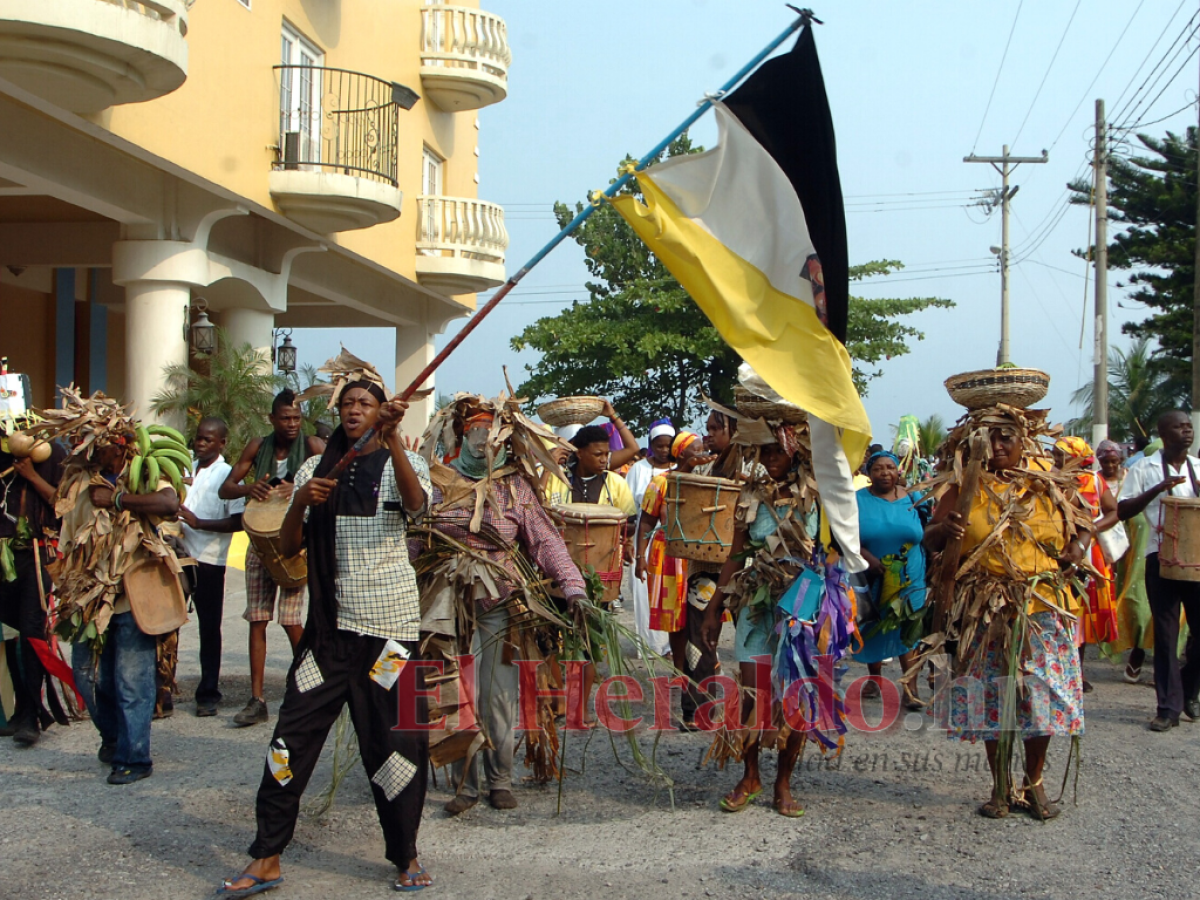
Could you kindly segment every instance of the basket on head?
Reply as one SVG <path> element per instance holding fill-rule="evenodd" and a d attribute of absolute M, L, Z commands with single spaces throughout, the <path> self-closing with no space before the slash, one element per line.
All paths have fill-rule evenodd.
<path fill-rule="evenodd" d="M 1026 408 L 1044 398 L 1048 390 L 1050 379 L 1048 375 L 1040 370 L 1021 368 L 1000 368 L 973 371 L 952 376 L 943 382 L 949 394 L 954 401 L 970 410 L 991 407 L 1001 403 L 1020 408 Z"/>
<path fill-rule="evenodd" d="M 585 425 L 601 415 L 604 408 L 604 401 L 599 398 L 587 396 L 574 396 L 557 399 L 538 406 L 538 415 L 544 423 L 552 427 L 560 427 L 570 425 Z"/>
<path fill-rule="evenodd" d="M 807 412 L 794 405 L 772 401 L 757 395 L 739 385 L 734 388 L 735 402 L 738 412 L 750 418 L 758 418 L 781 421 L 786 424 L 802 424 L 807 421 Z"/>

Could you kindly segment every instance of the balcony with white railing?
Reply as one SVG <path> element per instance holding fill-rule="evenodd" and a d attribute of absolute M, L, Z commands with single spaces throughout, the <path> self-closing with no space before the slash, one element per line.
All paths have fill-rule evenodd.
<path fill-rule="evenodd" d="M 187 31 L 187 3 L 183 0 L 0 0 L 0 77 L 64 109 L 83 114 L 95 113 L 116 105 L 156 99 L 179 88 L 186 81 L 188 64 Z"/>
<path fill-rule="evenodd" d="M 418 228 L 416 274 L 420 283 L 446 295 L 469 294 L 497 287 L 505 281 L 505 253 L 510 238 L 505 227 L 503 209 L 496 204 L 474 199 L 437 196 L 418 197 Z"/>
<path fill-rule="evenodd" d="M 420 76 L 426 98 L 444 111 L 453 112 L 473 110 L 502 101 L 507 95 L 507 73 L 511 60 L 506 23 L 498 16 L 473 8 L 435 4 L 422 8 L 422 44 Z"/>

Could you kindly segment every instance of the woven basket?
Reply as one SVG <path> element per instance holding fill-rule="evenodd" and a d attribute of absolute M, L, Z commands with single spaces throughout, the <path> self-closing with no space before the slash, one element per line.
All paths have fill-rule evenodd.
<path fill-rule="evenodd" d="M 953 400 L 968 409 L 978 409 L 994 406 L 1001 403 L 1020 408 L 1025 408 L 1045 397 L 1050 383 L 1049 375 L 1039 370 L 1019 368 L 981 370 L 958 374 L 945 380 L 945 387 Z"/>
<path fill-rule="evenodd" d="M 738 412 L 750 418 L 760 418 L 781 421 L 786 424 L 801 424 L 807 421 L 807 412 L 792 405 L 775 402 L 754 394 L 740 386 L 736 386 L 734 392 L 735 402 Z"/>
<path fill-rule="evenodd" d="M 585 396 L 573 396 L 558 399 L 539 405 L 538 415 L 544 423 L 552 427 L 560 427 L 570 425 L 585 425 L 601 415 L 604 407 L 604 400 L 595 397 Z"/>

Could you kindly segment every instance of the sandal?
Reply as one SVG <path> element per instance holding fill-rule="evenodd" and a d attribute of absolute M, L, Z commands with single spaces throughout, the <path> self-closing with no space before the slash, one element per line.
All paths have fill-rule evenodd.
<path fill-rule="evenodd" d="M 1123 678 L 1128 684 L 1136 684 L 1140 682 L 1142 675 L 1142 666 L 1133 667 L 1128 661 L 1125 667 Z"/>
<path fill-rule="evenodd" d="M 908 685 L 903 685 L 903 702 L 906 709 L 912 711 L 919 711 L 926 708 L 926 702 L 921 699 L 917 694 L 910 689 Z"/>
<path fill-rule="evenodd" d="M 400 892 L 410 892 L 422 890 L 433 885 L 432 879 L 427 883 L 417 883 L 414 879 L 427 875 L 426 869 L 419 865 L 418 870 L 412 873 L 406 869 L 400 872 L 393 884 L 393 890 Z M 406 879 L 407 884 L 403 883 Z"/>
<path fill-rule="evenodd" d="M 222 887 L 216 891 L 213 897 L 225 900 L 237 900 L 264 892 L 273 889 L 283 883 L 283 876 L 272 880 L 264 879 L 247 873 L 243 873 L 224 881 Z M 230 886 L 243 879 L 249 879 L 252 883 L 245 888 L 235 889 Z"/>
<path fill-rule="evenodd" d="M 993 819 L 1002 819 L 1008 816 L 1009 810 L 1008 804 L 1002 802 L 993 797 L 983 804 L 978 809 L 978 814 L 986 818 Z"/>
<path fill-rule="evenodd" d="M 733 813 L 739 812 L 743 810 L 754 800 L 761 795 L 762 791 L 761 786 L 758 790 L 750 792 L 744 792 L 737 787 L 732 791 L 720 800 L 719 805 L 722 810 L 726 812 Z M 741 798 L 739 803 L 736 799 Z"/>
<path fill-rule="evenodd" d="M 773 802 L 773 807 L 776 812 L 782 816 L 790 818 L 798 818 L 803 816 L 805 811 L 802 805 L 797 801 L 792 799 L 782 803 L 776 798 Z"/>
<path fill-rule="evenodd" d="M 1014 797 L 1013 805 L 1025 810 L 1031 817 L 1043 822 L 1056 818 L 1061 812 L 1061 808 L 1046 798 L 1043 786 L 1043 778 L 1039 779 L 1031 784 L 1027 782 Z M 1040 794 L 1042 799 L 1038 799 Z"/>

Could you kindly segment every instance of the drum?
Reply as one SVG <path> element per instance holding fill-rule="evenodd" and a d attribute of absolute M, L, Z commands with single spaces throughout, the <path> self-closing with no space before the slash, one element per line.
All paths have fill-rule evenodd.
<path fill-rule="evenodd" d="M 672 472 L 666 475 L 667 485 L 663 508 L 662 522 L 667 554 L 674 557 L 713 563 L 723 563 L 729 558 L 734 528 L 734 514 L 741 487 L 739 482 L 728 479 Z"/>
<path fill-rule="evenodd" d="M 1194 582 L 1200 581 L 1200 499 L 1168 497 L 1162 498 L 1162 533 L 1159 557 L 1161 578 Z"/>
<path fill-rule="evenodd" d="M 619 509 L 606 504 L 571 503 L 552 506 L 551 511 L 554 518 L 562 523 L 561 531 L 572 560 L 583 574 L 590 567 L 594 568 L 604 586 L 602 602 L 609 604 L 619 597 L 622 578 L 626 517 Z"/>
<path fill-rule="evenodd" d="M 285 488 L 275 487 L 266 501 L 248 500 L 242 518 L 242 523 L 253 549 L 259 556 L 276 584 L 283 588 L 299 587 L 307 584 L 307 566 L 306 553 L 303 549 L 294 557 L 285 557 L 282 553 L 280 532 L 290 501 L 290 494 Z"/>

